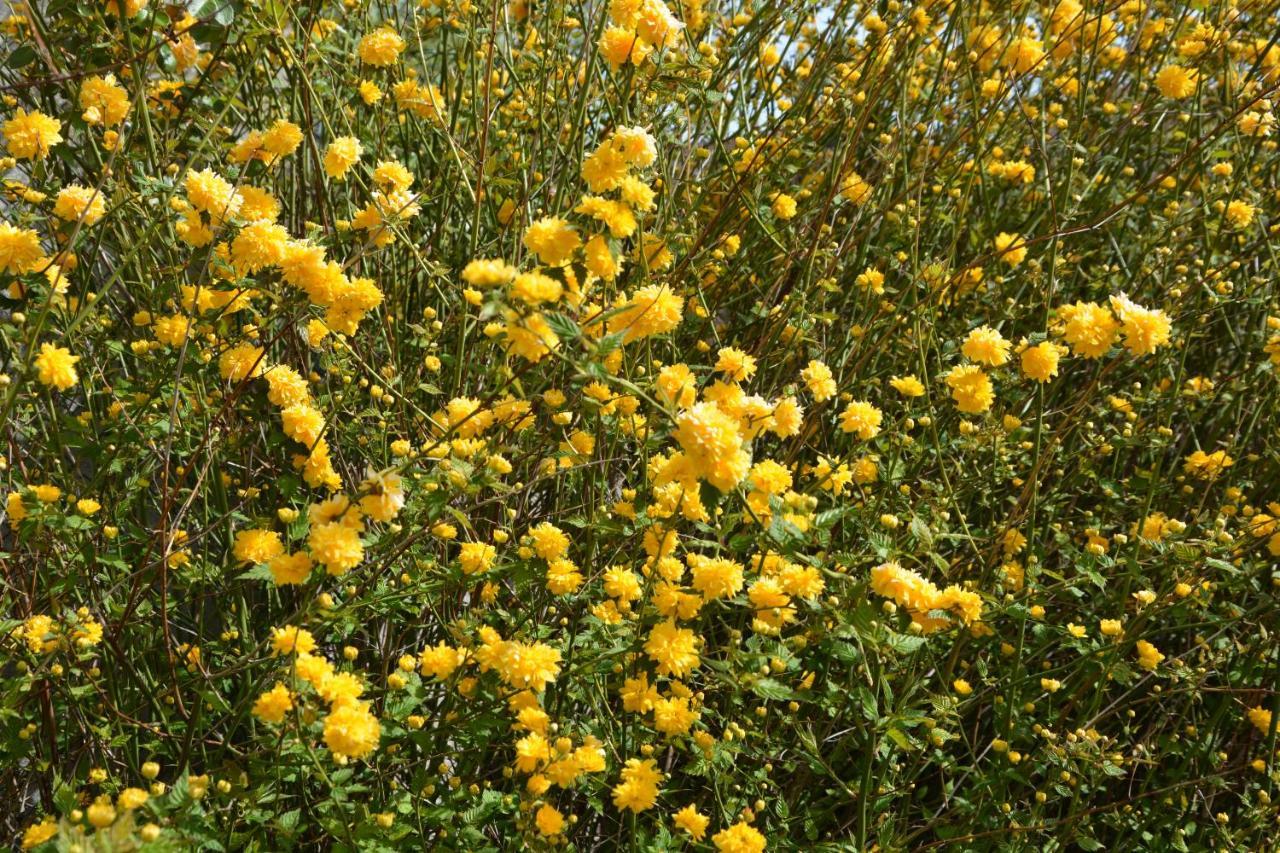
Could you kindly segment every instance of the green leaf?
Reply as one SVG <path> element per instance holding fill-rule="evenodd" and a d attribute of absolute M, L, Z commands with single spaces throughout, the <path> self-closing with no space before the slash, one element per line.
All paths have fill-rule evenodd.
<path fill-rule="evenodd" d="M 771 678 L 764 677 L 756 680 L 752 685 L 752 690 L 758 695 L 766 699 L 775 700 L 788 700 L 794 698 L 795 692 L 783 683 Z"/>
<path fill-rule="evenodd" d="M 30 45 L 22 45 L 7 57 L 5 64 L 11 68 L 22 68 L 34 61 L 36 57 L 35 49 Z"/>

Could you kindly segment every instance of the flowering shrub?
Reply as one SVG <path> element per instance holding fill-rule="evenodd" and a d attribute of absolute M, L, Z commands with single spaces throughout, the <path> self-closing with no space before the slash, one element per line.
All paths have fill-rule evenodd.
<path fill-rule="evenodd" d="M 3 22 L 0 239 L 0 789 L 5 839 L 26 849 L 698 849 L 1263 849 L 1277 833 L 1280 512 L 1277 90 L 1280 84 L 1280 14 L 1271 2 L 849 2 L 226 0 L 15 3 Z"/>

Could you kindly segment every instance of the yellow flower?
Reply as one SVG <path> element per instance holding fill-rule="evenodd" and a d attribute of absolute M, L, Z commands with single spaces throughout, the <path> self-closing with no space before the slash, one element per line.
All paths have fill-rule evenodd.
<path fill-rule="evenodd" d="M 30 487 L 38 501 L 45 503 L 51 503 L 57 501 L 61 496 L 62 492 L 58 487 L 48 484 L 43 484 Z"/>
<path fill-rule="evenodd" d="M 358 52 L 360 59 L 363 63 L 377 67 L 385 67 L 395 64 L 405 45 L 403 39 L 393 30 L 388 27 L 382 27 L 363 36 L 358 46 Z"/>
<path fill-rule="evenodd" d="M 998 331 L 988 326 L 984 326 L 972 330 L 965 339 L 961 349 L 965 358 L 994 368 L 1003 365 L 1009 360 L 1010 343 L 1002 337 Z"/>
<path fill-rule="evenodd" d="M 712 841 L 720 853 L 762 853 L 766 848 L 766 839 L 759 831 L 744 822 L 740 822 L 712 836 Z"/>
<path fill-rule="evenodd" d="M 102 219 L 105 211 L 105 204 L 102 194 L 95 189 L 73 184 L 62 188 L 57 195 L 54 210 L 54 216 L 69 222 L 82 221 L 84 225 L 93 225 Z"/>
<path fill-rule="evenodd" d="M 675 437 L 683 452 L 683 459 L 695 476 L 703 478 L 722 491 L 731 489 L 746 476 L 750 463 L 750 456 L 743 447 L 743 439 L 737 421 L 713 402 L 702 402 L 694 405 L 677 415 Z"/>
<path fill-rule="evenodd" d="M 1184 469 L 1190 476 L 1203 480 L 1211 480 L 1220 475 L 1222 471 L 1234 464 L 1234 459 L 1224 451 L 1220 450 L 1207 454 L 1202 450 L 1196 450 L 1184 459 Z"/>
<path fill-rule="evenodd" d="M 850 172 L 842 181 L 839 189 L 841 196 L 856 206 L 862 206 L 870 199 L 873 189 L 871 185 L 867 182 L 856 172 Z"/>
<path fill-rule="evenodd" d="M 375 750 L 379 744 L 381 732 L 379 721 L 368 709 L 368 704 L 356 701 L 344 701 L 335 705 L 323 723 L 323 737 L 327 746 L 340 759 L 361 758 Z"/>
<path fill-rule="evenodd" d="M 656 624 L 651 630 L 644 646 L 645 652 L 656 665 L 658 674 L 682 678 L 699 665 L 700 660 L 695 636 L 691 630 L 678 627 L 673 621 Z"/>
<path fill-rule="evenodd" d="M 291 654 L 308 655 L 316 649 L 316 643 L 312 634 L 305 629 L 289 625 L 273 628 L 271 641 L 273 653 L 277 655 L 287 655 Z"/>
<path fill-rule="evenodd" d="M 280 265 L 285 258 L 289 240 L 287 230 L 281 225 L 265 220 L 256 220 L 245 225 L 231 243 L 231 257 L 233 266 L 240 275 L 252 275 L 265 269 Z"/>
<path fill-rule="evenodd" d="M 923 396 L 925 389 L 923 383 L 914 375 L 908 375 L 903 377 L 895 376 L 890 379 L 890 385 L 904 397 L 913 398 Z"/>
<path fill-rule="evenodd" d="M 866 401 L 855 400 L 850 402 L 841 414 L 840 425 L 843 432 L 848 433 L 856 433 L 860 439 L 865 440 L 873 439 L 879 434 L 883 417 L 882 413 L 877 407 Z"/>
<path fill-rule="evenodd" d="M 622 332 L 624 342 L 628 343 L 654 335 L 666 333 L 676 328 L 683 318 L 684 299 L 676 294 L 667 285 L 648 285 L 636 290 L 634 294 L 608 322 L 609 332 Z"/>
<path fill-rule="evenodd" d="M 715 370 L 725 374 L 734 380 L 740 382 L 749 381 L 756 372 L 756 361 L 753 357 L 738 349 L 731 347 L 724 347 L 719 350 Z"/>
<path fill-rule="evenodd" d="M 230 348 L 219 357 L 219 372 L 225 380 L 234 383 L 238 383 L 250 378 L 261 376 L 266 368 L 264 349 L 245 343 Z"/>
<path fill-rule="evenodd" d="M 1036 345 L 1027 347 L 1021 352 L 1020 357 L 1022 371 L 1027 377 L 1039 382 L 1045 382 L 1057 375 L 1061 352 L 1055 344 L 1046 341 Z"/>
<path fill-rule="evenodd" d="M 44 385 L 64 391 L 75 385 L 79 379 L 75 366 L 81 357 L 72 355 L 68 349 L 44 342 L 40 348 L 40 352 L 34 360 L 38 380 Z"/>
<path fill-rule="evenodd" d="M 312 526 L 309 534 L 308 545 L 312 559 L 324 566 L 327 573 L 333 576 L 341 576 L 357 566 L 363 560 L 363 544 L 360 539 L 358 530 L 343 523 L 331 522 Z"/>
<path fill-rule="evenodd" d="M 91 125 L 101 124 L 108 127 L 117 125 L 124 121 L 131 109 L 131 101 L 128 93 L 117 81 L 113 73 L 103 76 L 94 76 L 86 79 L 81 88 L 79 96 L 79 103 L 85 122 Z"/>
<path fill-rule="evenodd" d="M 663 773 L 658 770 L 654 759 L 642 759 L 630 758 L 621 772 L 621 780 L 612 790 L 612 799 L 615 807 L 621 810 L 625 809 L 638 813 L 653 807 L 659 794 L 659 785 L 663 780 Z"/>
<path fill-rule="evenodd" d="M 86 810 L 86 815 L 90 824 L 97 829 L 102 829 L 110 826 L 115 822 L 117 815 L 116 810 L 112 804 L 109 796 L 104 794 L 99 796 Z"/>
<path fill-rule="evenodd" d="M 527 689 L 537 693 L 543 691 L 547 684 L 555 680 L 559 675 L 561 654 L 558 650 L 541 643 L 525 643 L 517 641 L 507 641 L 502 644 L 496 665 L 499 675 L 509 686 L 519 689 Z"/>
<path fill-rule="evenodd" d="M 268 566 L 276 586 L 303 584 L 313 569 L 313 561 L 307 553 L 299 551 L 291 554 L 281 553 L 269 559 Z"/>
<path fill-rule="evenodd" d="M 28 113 L 23 108 L 18 108 L 13 118 L 5 122 L 4 129 L 8 151 L 14 158 L 43 160 L 47 157 L 52 147 L 62 141 L 60 121 L 39 111 Z"/>
<path fill-rule="evenodd" d="M 609 26 L 603 31 L 598 42 L 598 47 L 602 56 L 614 71 L 618 71 L 624 64 L 641 65 L 654 49 L 634 30 L 616 26 Z"/>
<path fill-rule="evenodd" d="M 1193 69 L 1189 69 L 1175 64 L 1164 67 L 1156 74 L 1155 81 L 1156 86 L 1164 97 L 1174 99 L 1183 99 L 1195 93 L 1199 74 Z"/>
<path fill-rule="evenodd" d="M 264 150 L 278 158 L 292 154 L 300 144 L 303 138 L 302 130 L 295 124 L 283 119 L 274 122 L 270 128 L 262 136 L 262 146 Z"/>
<path fill-rule="evenodd" d="M 280 540 L 280 534 L 270 530 L 241 530 L 236 536 L 236 543 L 232 549 L 232 553 L 240 562 L 269 562 L 272 558 L 284 554 L 284 545 Z"/>
<path fill-rule="evenodd" d="M 672 819 L 675 826 L 686 833 L 695 841 L 701 841 L 704 837 L 710 821 L 709 817 L 699 812 L 691 803 L 674 814 Z"/>
<path fill-rule="evenodd" d="M 1004 263 L 1011 267 L 1015 267 L 1022 263 L 1027 254 L 1027 243 L 1018 235 L 1005 232 L 1001 232 L 995 238 L 994 243 L 997 255 Z"/>
<path fill-rule="evenodd" d="M 810 360 L 807 365 L 801 372 L 801 377 L 816 402 L 823 402 L 835 396 L 837 389 L 832 373 L 828 366 L 820 360 Z"/>
<path fill-rule="evenodd" d="M 1124 345 L 1133 355 L 1144 355 L 1152 353 L 1159 347 L 1168 343 L 1171 335 L 1171 323 L 1167 314 L 1161 310 L 1145 308 L 1133 302 L 1122 294 L 1111 298 L 1111 306 L 1121 323 L 1121 331 L 1124 337 Z"/>
<path fill-rule="evenodd" d="M 523 239 L 524 245 L 538 256 L 541 262 L 549 266 L 559 266 L 567 262 L 581 243 L 578 233 L 564 219 L 557 217 L 545 217 L 532 223 L 526 231 Z"/>
<path fill-rule="evenodd" d="M 540 807 L 535 816 L 535 824 L 540 834 L 544 836 L 551 836 L 559 834 L 565 826 L 565 820 L 562 814 L 555 808 L 547 803 Z"/>
<path fill-rule="evenodd" d="M 342 180 L 350 169 L 359 161 L 363 151 L 360 141 L 354 137 L 344 136 L 336 139 L 329 145 L 324 154 L 323 165 L 326 174 L 335 179 Z"/>
<path fill-rule="evenodd" d="M 1253 725 L 1265 736 L 1270 735 L 1272 720 L 1272 712 L 1260 706 L 1248 708 L 1247 715 L 1249 722 Z"/>
<path fill-rule="evenodd" d="M 45 257 L 37 232 L 30 229 L 16 227 L 3 221 L 0 225 L 0 270 L 15 275 L 35 270 L 41 265 Z"/>
<path fill-rule="evenodd" d="M 1058 315 L 1064 322 L 1062 333 L 1073 354 L 1086 358 L 1093 359 L 1099 358 L 1107 352 L 1115 341 L 1120 326 L 1107 308 L 1095 303 L 1078 302 L 1074 304 L 1061 306 L 1058 310 Z"/>
<path fill-rule="evenodd" d="M 1138 656 L 1139 665 L 1144 669 L 1150 671 L 1154 671 L 1165 657 L 1155 646 L 1144 640 L 1139 640 L 1136 645 L 1136 652 Z"/>
<path fill-rule="evenodd" d="M 1226 206 L 1225 216 L 1228 223 L 1235 229 L 1243 229 L 1252 223 L 1256 210 L 1252 205 L 1241 200 L 1233 200 Z"/>
<path fill-rule="evenodd" d="M 462 545 L 459 561 L 464 573 L 470 575 L 488 571 L 492 566 L 496 557 L 496 550 L 492 545 L 476 542 L 467 542 Z"/>
<path fill-rule="evenodd" d="M 950 388 L 953 399 L 959 411 L 967 413 L 979 413 L 987 411 L 995 400 L 992 384 L 988 375 L 978 367 L 973 365 L 960 365 L 953 368 L 944 379 Z"/>
<path fill-rule="evenodd" d="M 38 846 L 54 838 L 58 832 L 58 822 L 51 816 L 47 816 L 42 820 L 30 826 L 24 831 L 21 842 L 22 850 L 28 850 Z"/>

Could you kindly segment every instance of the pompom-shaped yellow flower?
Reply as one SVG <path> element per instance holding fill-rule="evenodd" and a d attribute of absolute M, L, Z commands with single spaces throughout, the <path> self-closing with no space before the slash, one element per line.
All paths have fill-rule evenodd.
<path fill-rule="evenodd" d="M 237 214 L 243 202 L 243 198 L 235 190 L 229 182 L 209 169 L 188 172 L 184 182 L 187 198 L 192 206 L 208 215 L 212 223 L 217 224 Z"/>
<path fill-rule="evenodd" d="M 863 206 L 870 198 L 874 188 L 856 172 L 850 172 L 843 180 L 840 187 L 840 195 L 856 206 Z"/>
<path fill-rule="evenodd" d="M 112 127 L 124 121 L 131 107 L 131 103 L 128 93 L 117 81 L 113 73 L 103 76 L 94 76 L 86 79 L 81 88 L 79 96 L 79 104 L 83 112 L 83 119 L 90 125 L 101 124 L 107 127 Z"/>
<path fill-rule="evenodd" d="M 42 160 L 47 157 L 52 147 L 62 141 L 60 121 L 39 111 L 28 113 L 20 107 L 13 117 L 5 122 L 4 129 L 8 153 L 18 159 L 31 159 Z"/>
<path fill-rule="evenodd" d="M 281 225 L 264 220 L 258 220 L 249 223 L 242 228 L 231 243 L 231 258 L 236 271 L 243 275 L 251 275 L 269 267 L 277 266 L 285 259 L 289 239 L 287 230 Z"/>
<path fill-rule="evenodd" d="M 1038 382 L 1045 382 L 1057 375 L 1061 352 L 1058 346 L 1050 342 L 1046 341 L 1035 345 L 1024 348 L 1020 355 L 1021 369 L 1026 376 Z"/>
<path fill-rule="evenodd" d="M 73 184 L 62 188 L 56 197 L 54 215 L 67 222 L 82 221 L 84 225 L 93 225 L 102 219 L 105 211 L 105 204 L 102 194 L 95 189 Z"/>
<path fill-rule="evenodd" d="M 608 26 L 601 35 L 598 44 L 601 55 L 615 72 L 628 63 L 638 66 L 643 63 L 653 50 L 652 46 L 647 42 L 633 29 L 615 26 Z"/>
<path fill-rule="evenodd" d="M 712 841 L 720 853 L 762 853 L 766 848 L 766 840 L 763 834 L 745 822 L 739 822 L 719 832 L 712 836 Z"/>
<path fill-rule="evenodd" d="M 581 240 L 576 230 L 563 219 L 558 217 L 544 217 L 531 224 L 526 231 L 523 240 L 525 246 L 531 251 L 536 254 L 541 262 L 549 266 L 559 266 L 569 261 L 575 251 L 581 244 Z"/>
<path fill-rule="evenodd" d="M 542 559 L 550 561 L 561 558 L 567 553 L 570 543 L 568 536 L 561 530 L 548 522 L 543 522 L 529 530 L 529 535 L 536 553 Z"/>
<path fill-rule="evenodd" d="M 691 585 L 708 601 L 720 598 L 735 596 L 742 588 L 744 583 L 742 566 L 732 560 L 721 558 L 709 558 L 698 555 L 689 555 L 688 561 L 691 567 Z"/>
<path fill-rule="evenodd" d="M 307 553 L 300 551 L 292 554 L 286 554 L 282 553 L 270 559 L 268 563 L 274 582 L 278 586 L 303 584 L 313 569 L 313 561 Z"/>
<path fill-rule="evenodd" d="M 531 690 L 536 693 L 544 690 L 547 684 L 555 680 L 559 674 L 561 654 L 557 649 L 542 643 L 527 643 L 516 641 L 508 641 L 503 644 L 496 664 L 500 677 L 511 687 Z"/>
<path fill-rule="evenodd" d="M 1256 727 L 1263 735 L 1269 735 L 1273 716 L 1271 711 L 1259 706 L 1248 708 L 1247 717 L 1250 723 Z"/>
<path fill-rule="evenodd" d="M 70 354 L 68 349 L 48 343 L 43 343 L 34 361 L 38 380 L 44 385 L 64 391 L 75 385 L 79 379 L 75 366 L 81 357 Z"/>
<path fill-rule="evenodd" d="M 1169 342 L 1172 329 L 1170 319 L 1164 311 L 1146 308 L 1133 302 L 1122 294 L 1111 298 L 1111 307 L 1120 321 L 1125 346 L 1133 355 L 1144 355 L 1152 353 L 1159 347 Z"/>
<path fill-rule="evenodd" d="M 1225 219 L 1231 227 L 1237 229 L 1244 229 L 1252 223 L 1256 211 L 1254 207 L 1247 202 L 1237 199 L 1228 203 L 1225 212 Z"/>
<path fill-rule="evenodd" d="M 668 285 L 647 285 L 636 290 L 631 299 L 607 322 L 610 332 L 622 332 L 624 342 L 628 343 L 654 335 L 661 334 L 674 330 L 683 318 L 684 299 L 677 295 Z"/>
<path fill-rule="evenodd" d="M 710 818 L 697 810 L 695 806 L 690 804 L 676 812 L 672 817 L 673 824 L 679 829 L 688 834 L 690 838 L 696 842 L 702 840 L 710 822 Z"/>
<path fill-rule="evenodd" d="M 1120 327 L 1109 309 L 1095 303 L 1077 302 L 1072 305 L 1064 305 L 1058 309 L 1058 315 L 1064 322 L 1062 333 L 1073 354 L 1084 358 L 1095 359 L 1105 354 L 1115 341 Z"/>
<path fill-rule="evenodd" d="M 546 837 L 555 836 L 562 832 L 566 822 L 563 815 L 553 806 L 549 804 L 543 804 L 535 814 L 535 825 L 542 836 Z"/>
<path fill-rule="evenodd" d="M 1164 97 L 1172 99 L 1184 99 L 1194 94 L 1196 88 L 1198 75 L 1195 70 L 1173 64 L 1164 67 L 1157 74 L 1155 78 L 1156 87 Z"/>
<path fill-rule="evenodd" d="M 324 566 L 328 574 L 338 577 L 354 568 L 362 561 L 364 553 L 358 530 L 343 523 L 333 522 L 312 525 L 308 539 L 308 547 L 314 560 Z"/>
<path fill-rule="evenodd" d="M 996 253 L 1002 262 L 1011 267 L 1015 267 L 1022 263 L 1027 254 L 1027 244 L 1019 235 L 1005 232 L 1001 232 L 995 237 L 994 242 Z"/>
<path fill-rule="evenodd" d="M 32 271 L 40 265 L 45 257 L 38 233 L 34 230 L 16 227 L 7 222 L 1 222 L 0 227 L 0 270 L 14 275 Z"/>
<path fill-rule="evenodd" d="M 292 154 L 300 144 L 303 138 L 302 130 L 294 123 L 284 119 L 279 119 L 262 135 L 262 148 L 268 153 L 278 158 Z"/>
<path fill-rule="evenodd" d="M 388 27 L 382 27 L 363 36 L 358 46 L 358 55 L 363 63 L 377 67 L 385 67 L 395 64 L 404 48 L 404 41 L 395 31 Z"/>
<path fill-rule="evenodd" d="M 998 331 L 988 326 L 973 329 L 962 344 L 962 353 L 967 359 L 992 367 L 1001 366 L 1008 362 L 1011 345 Z"/>
<path fill-rule="evenodd" d="M 467 542 L 462 545 L 459 560 L 460 565 L 464 573 L 468 575 L 482 573 L 489 570 L 492 566 L 496 558 L 496 549 L 491 545 L 479 542 Z"/>
<path fill-rule="evenodd" d="M 801 378 L 816 402 L 823 402 L 834 397 L 837 391 L 837 386 L 830 368 L 823 362 L 815 359 L 809 361 L 807 365 L 801 372 Z"/>
<path fill-rule="evenodd" d="M 238 561 L 258 564 L 267 563 L 284 552 L 284 547 L 278 532 L 261 529 L 249 529 L 237 532 L 233 547 L 233 554 Z"/>
<path fill-rule="evenodd" d="M 1202 450 L 1196 450 L 1184 459 L 1184 469 L 1189 475 L 1202 480 L 1211 480 L 1220 475 L 1227 467 L 1231 467 L 1234 463 L 1234 459 L 1223 450 L 1206 453 Z"/>
<path fill-rule="evenodd" d="M 323 160 L 323 166 L 326 174 L 335 179 L 342 180 L 350 169 L 358 162 L 363 152 L 362 144 L 355 137 L 346 136 L 335 139 L 326 149 Z"/>
<path fill-rule="evenodd" d="M 22 850 L 28 850 L 43 844 L 56 836 L 59 829 L 57 820 L 50 816 L 38 822 L 31 825 L 24 831 L 21 841 Z"/>
<path fill-rule="evenodd" d="M 308 630 L 289 625 L 273 628 L 271 642 L 273 653 L 277 655 L 310 655 L 316 647 L 316 643 L 312 634 Z"/>
<path fill-rule="evenodd" d="M 664 778 L 654 759 L 642 759 L 630 758 L 621 772 L 620 782 L 612 789 L 612 797 L 615 807 L 638 813 L 653 807 L 659 794 L 659 786 Z"/>
<path fill-rule="evenodd" d="M 715 370 L 728 376 L 735 381 L 742 382 L 749 381 L 754 375 L 756 371 L 756 362 L 755 358 L 734 347 L 723 347 L 719 350 Z"/>
<path fill-rule="evenodd" d="M 925 388 L 922 382 L 914 375 L 906 376 L 895 376 L 890 379 L 890 385 L 904 397 L 913 398 L 922 396 L 925 392 Z"/>
<path fill-rule="evenodd" d="M 278 724 L 283 721 L 288 711 L 292 709 L 294 704 L 292 695 L 283 683 L 277 682 L 274 688 L 259 695 L 252 708 L 252 713 L 260 719 L 267 723 Z"/>
<path fill-rule="evenodd" d="M 323 722 L 323 734 L 325 743 L 335 755 L 342 759 L 359 759 L 376 750 L 380 740 L 381 730 L 379 721 L 370 711 L 367 703 L 355 701 L 344 701 L 337 704 Z"/>
<path fill-rule="evenodd" d="M 1138 663 L 1144 669 L 1150 671 L 1156 670 L 1160 663 L 1166 658 L 1154 645 L 1147 641 L 1143 640 L 1139 640 L 1136 644 L 1136 653 L 1138 657 Z"/>
<path fill-rule="evenodd" d="M 737 420 L 723 410 L 715 402 L 702 402 L 694 405 L 677 415 L 675 437 L 695 474 L 705 479 L 722 491 L 728 491 L 745 477 L 751 461 L 743 446 L 743 440 Z"/>
<path fill-rule="evenodd" d="M 489 288 L 510 283 L 517 274 L 516 268 L 499 259 L 476 259 L 469 262 L 463 270 L 461 276 L 466 283 L 478 288 Z"/>
<path fill-rule="evenodd" d="M 840 419 L 840 425 L 843 432 L 848 433 L 855 433 L 861 440 L 871 440 L 879 434 L 883 418 L 881 410 L 867 401 L 854 400 L 849 403 L 841 414 Z"/>
<path fill-rule="evenodd" d="M 990 378 L 983 370 L 975 365 L 958 365 L 948 373 L 945 380 L 950 388 L 953 399 L 961 412 L 976 414 L 987 411 L 994 400 L 994 392 Z"/>
<path fill-rule="evenodd" d="M 692 630 L 679 627 L 673 620 L 656 624 L 651 630 L 644 646 L 644 651 L 656 665 L 658 674 L 681 678 L 694 670 L 701 662 L 697 649 L 697 640 Z"/>
<path fill-rule="evenodd" d="M 263 349 L 247 343 L 242 343 L 230 348 L 219 357 L 219 371 L 224 379 L 233 383 L 238 383 L 250 378 L 261 376 L 266 368 L 265 354 Z"/>

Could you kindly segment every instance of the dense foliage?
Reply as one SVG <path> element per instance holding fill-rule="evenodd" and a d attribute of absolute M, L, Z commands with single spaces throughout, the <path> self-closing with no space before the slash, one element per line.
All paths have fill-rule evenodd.
<path fill-rule="evenodd" d="M 1280 11 L 1275 0 L 818 0 L 510 0 L 14 1 L 0 27 L 0 499 L 0 827 L 14 846 L 52 850 L 519 849 L 607 850 L 1264 849 L 1276 836 L 1280 562 L 1280 293 L 1275 97 L 1280 86 Z"/>

